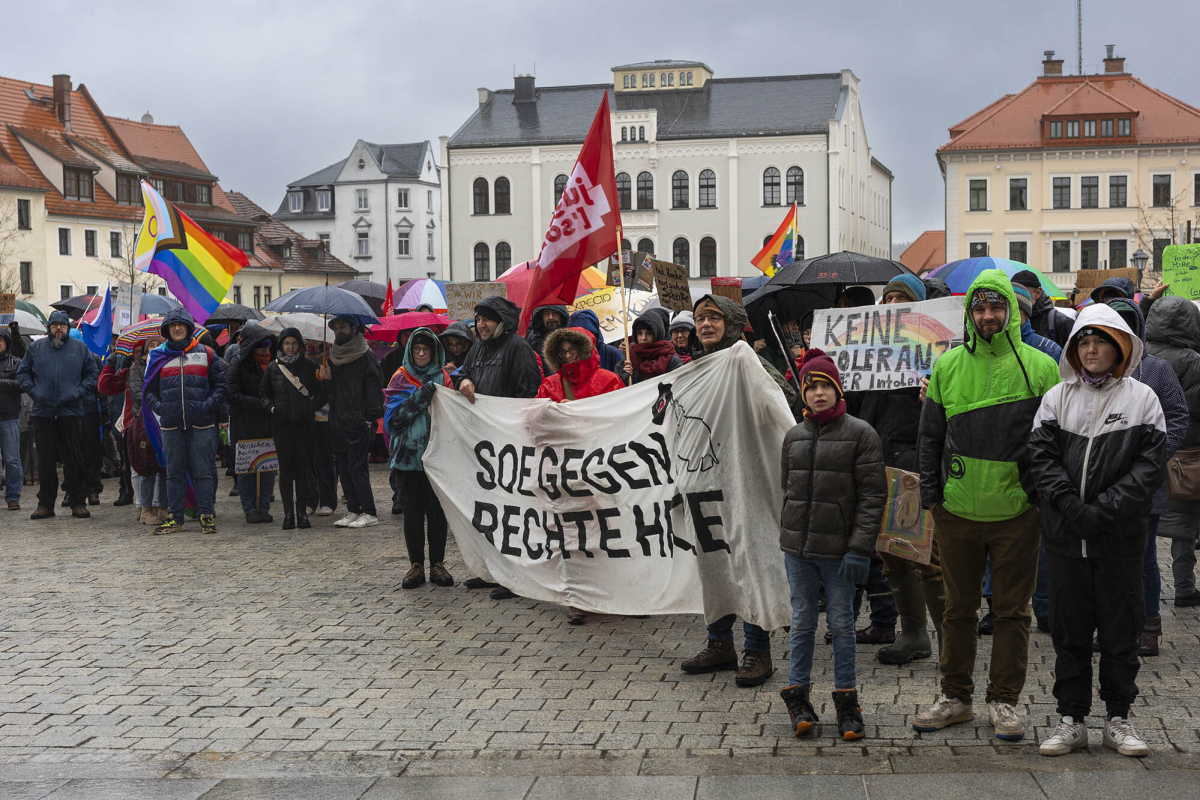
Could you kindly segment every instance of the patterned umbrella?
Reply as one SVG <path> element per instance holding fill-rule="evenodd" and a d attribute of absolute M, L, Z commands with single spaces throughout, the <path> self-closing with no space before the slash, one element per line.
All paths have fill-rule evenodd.
<path fill-rule="evenodd" d="M 923 278 L 934 277 L 944 281 L 954 295 L 966 295 L 971 285 L 981 272 L 987 269 L 1000 269 L 1010 278 L 1020 271 L 1029 270 L 1037 275 L 1043 292 L 1053 298 L 1065 298 L 1064 293 L 1055 284 L 1039 271 L 1019 262 L 1001 258 L 985 257 L 977 257 L 953 261 L 924 273 Z"/>
<path fill-rule="evenodd" d="M 163 322 L 162 318 L 150 318 L 125 327 L 120 331 L 114 353 L 127 356 L 131 356 L 135 346 L 153 338 L 162 338 L 161 330 Z M 203 327 L 197 330 L 204 331 Z"/>
<path fill-rule="evenodd" d="M 296 328 L 306 340 L 319 340 L 326 337 L 326 318 L 322 315 L 298 312 L 289 314 L 281 314 L 257 323 L 263 328 L 277 335 L 287 328 Z"/>
<path fill-rule="evenodd" d="M 393 308 L 398 312 L 402 310 L 414 310 L 423 305 L 428 305 L 435 312 L 445 313 L 447 307 L 444 282 L 430 279 L 414 279 L 403 284 L 395 291 L 393 299 Z"/>

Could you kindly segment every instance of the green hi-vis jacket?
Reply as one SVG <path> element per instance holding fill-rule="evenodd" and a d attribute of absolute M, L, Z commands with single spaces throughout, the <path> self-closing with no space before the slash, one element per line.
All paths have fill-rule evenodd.
<path fill-rule="evenodd" d="M 1028 444 L 1042 395 L 1059 382 L 1058 366 L 1050 357 L 1021 342 L 1019 311 L 1009 277 L 999 269 L 983 270 L 965 297 L 966 325 L 965 344 L 942 355 L 934 365 L 922 411 L 918 441 L 922 502 L 925 507 L 941 502 L 944 510 L 968 520 L 992 522 L 1013 519 L 1026 511 L 1035 503 L 1035 486 L 1029 468 Z M 975 330 L 969 308 L 971 296 L 981 287 L 998 292 L 1008 301 L 1009 313 L 1005 328 L 986 341 Z"/>

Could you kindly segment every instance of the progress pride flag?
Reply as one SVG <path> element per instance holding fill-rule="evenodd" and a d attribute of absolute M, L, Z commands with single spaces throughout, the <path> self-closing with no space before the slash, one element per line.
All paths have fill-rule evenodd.
<path fill-rule="evenodd" d="M 534 308 L 549 303 L 572 304 L 576 297 L 579 274 L 589 266 L 600 262 L 619 250 L 620 211 L 616 190 L 608 97 L 606 92 L 553 216 L 537 260 L 536 270 L 522 311 L 520 331 L 524 334 Z"/>

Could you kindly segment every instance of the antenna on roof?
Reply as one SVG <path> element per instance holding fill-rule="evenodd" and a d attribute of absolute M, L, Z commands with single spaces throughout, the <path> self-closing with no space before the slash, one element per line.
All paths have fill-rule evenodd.
<path fill-rule="evenodd" d="M 1076 0 L 1077 23 L 1076 30 L 1077 62 L 1077 75 L 1083 75 L 1082 50 L 1082 0 Z"/>

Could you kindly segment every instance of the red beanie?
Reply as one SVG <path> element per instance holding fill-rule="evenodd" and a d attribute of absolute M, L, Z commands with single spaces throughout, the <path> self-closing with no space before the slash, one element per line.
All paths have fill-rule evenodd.
<path fill-rule="evenodd" d="M 799 377 L 802 390 L 816 380 L 824 380 L 835 387 L 839 399 L 843 398 L 844 394 L 840 379 L 840 375 L 833 359 L 818 348 L 810 348 L 805 353 L 801 361 Z"/>

